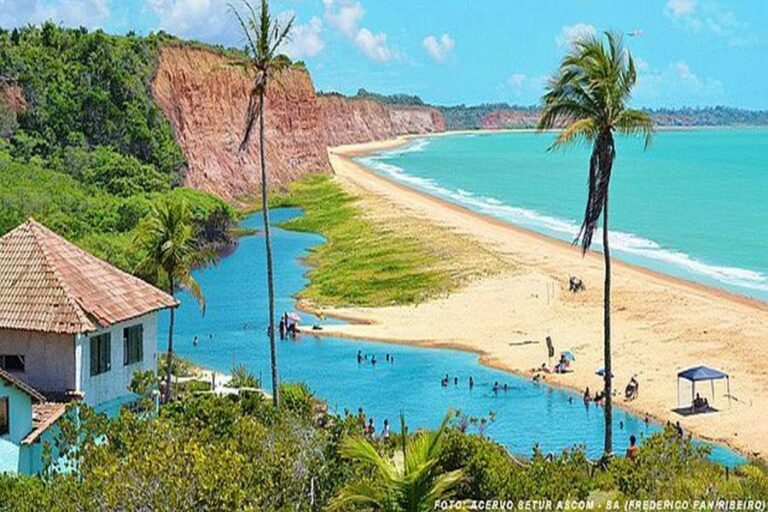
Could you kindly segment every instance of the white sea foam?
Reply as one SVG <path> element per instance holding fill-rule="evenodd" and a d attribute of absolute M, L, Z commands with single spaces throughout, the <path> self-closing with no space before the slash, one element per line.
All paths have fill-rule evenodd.
<path fill-rule="evenodd" d="M 525 227 L 570 241 L 575 238 L 579 230 L 579 224 L 575 221 L 546 215 L 533 210 L 508 205 L 493 197 L 477 196 L 469 191 L 461 189 L 452 190 L 439 184 L 433 179 L 420 177 L 409 174 L 399 167 L 385 161 L 393 153 L 389 152 L 385 155 L 379 155 L 360 159 L 361 163 L 396 180 L 428 193 L 438 196 L 476 211 Z M 615 251 L 668 265 L 689 274 L 693 277 L 699 276 L 730 286 L 768 293 L 768 276 L 760 272 L 736 267 L 720 266 L 701 261 L 685 253 L 669 248 L 663 247 L 655 241 L 630 233 L 612 231 L 609 236 L 612 247 Z M 601 248 L 602 234 L 599 229 L 594 238 L 596 247 Z M 421 151 L 426 146 L 420 146 L 410 151 Z"/>

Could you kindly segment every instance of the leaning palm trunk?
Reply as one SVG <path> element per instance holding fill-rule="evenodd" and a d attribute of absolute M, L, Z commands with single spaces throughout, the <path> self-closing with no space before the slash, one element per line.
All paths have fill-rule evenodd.
<path fill-rule="evenodd" d="M 604 342 L 604 384 L 605 402 L 604 415 L 605 427 L 604 452 L 606 455 L 612 453 L 612 371 L 611 348 L 611 318 L 610 314 L 611 294 L 611 265 L 609 243 L 608 214 L 608 191 L 606 188 L 604 203 L 603 224 L 604 274 Z"/>
<path fill-rule="evenodd" d="M 273 264 L 271 244 L 268 199 L 268 187 L 265 157 L 264 136 L 264 129 L 265 125 L 264 118 L 264 89 L 267 83 L 265 78 L 264 87 L 259 94 L 260 148 L 260 155 L 262 190 L 262 208 L 265 238 L 265 246 L 267 270 L 268 303 L 269 315 L 269 325 L 268 330 L 270 345 L 272 389 L 274 406 L 278 409 L 280 404 L 277 354 L 275 332 L 275 309 Z"/>
<path fill-rule="evenodd" d="M 175 319 L 175 308 L 171 308 L 170 313 L 168 343 L 166 361 L 166 386 L 164 400 L 165 402 L 169 402 L 172 398 L 172 377 L 173 355 L 173 338 Z M 172 277 L 169 277 L 169 292 L 172 297 L 174 297 L 174 282 Z"/>
<path fill-rule="evenodd" d="M 603 230 L 602 237 L 604 260 L 604 389 L 605 398 L 604 417 L 605 424 L 604 451 L 606 455 L 612 453 L 612 378 L 610 297 L 611 289 L 611 268 L 609 238 L 608 209 L 608 199 L 610 180 L 615 152 L 614 140 L 610 130 L 604 130 L 596 139 L 591 160 L 590 171 L 590 190 L 587 207 L 585 214 L 585 223 L 582 228 L 583 244 L 591 242 L 591 235 L 601 215 L 603 222 Z"/>

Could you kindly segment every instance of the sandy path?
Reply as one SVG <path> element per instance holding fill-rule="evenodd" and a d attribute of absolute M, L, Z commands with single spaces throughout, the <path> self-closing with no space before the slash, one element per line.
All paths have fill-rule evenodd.
<path fill-rule="evenodd" d="M 479 352 L 486 364 L 525 374 L 546 360 L 545 335 L 553 336 L 556 350 L 572 350 L 577 358 L 573 374 L 548 376 L 548 382 L 581 390 L 588 385 L 593 391 L 603 385 L 594 371 L 602 366 L 602 254 L 589 254 L 583 258 L 577 248 L 472 212 L 382 178 L 351 161 L 348 156 L 397 145 L 402 139 L 331 149 L 331 161 L 339 181 L 349 187 L 381 197 L 391 206 L 470 237 L 510 262 L 515 270 L 473 282 L 450 296 L 412 307 L 342 308 L 325 312 L 365 321 L 361 324 L 334 327 L 332 334 L 397 342 L 459 347 Z M 760 356 L 768 340 L 768 305 L 617 262 L 613 274 L 613 348 L 616 386 L 621 394 L 628 379 L 636 373 L 640 384 L 640 398 L 628 404 L 618 397 L 617 404 L 664 421 L 678 421 L 702 438 L 723 442 L 743 452 L 765 458 L 768 454 L 768 368 Z M 677 371 L 703 362 L 729 372 L 734 400 L 727 400 L 724 382 L 716 383 L 714 404 L 720 412 L 683 418 L 672 410 L 677 406 Z M 588 291 L 575 295 L 568 291 L 568 274 L 582 276 Z M 690 399 L 690 386 L 682 385 L 682 400 Z M 709 384 L 701 386 L 702 396 L 710 396 Z"/>

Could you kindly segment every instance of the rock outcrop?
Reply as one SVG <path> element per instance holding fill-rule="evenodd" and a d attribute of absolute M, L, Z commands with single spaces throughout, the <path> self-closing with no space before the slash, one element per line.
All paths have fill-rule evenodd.
<path fill-rule="evenodd" d="M 326 94 L 318 97 L 318 102 L 321 107 L 324 123 L 327 146 L 333 146 L 387 139 L 406 134 L 423 134 L 445 131 L 445 126 L 442 114 L 432 107 L 385 105 L 372 99 L 350 98 L 336 94 Z"/>
<path fill-rule="evenodd" d="M 25 111 L 27 105 L 22 88 L 16 82 L 0 79 L 0 105 L 2 105 L 9 109 L 14 115 L 19 115 Z"/>
<path fill-rule="evenodd" d="M 245 114 L 252 85 L 251 77 L 240 67 L 232 66 L 230 58 L 212 51 L 188 46 L 166 46 L 161 51 L 152 87 L 153 95 L 173 127 L 176 138 L 188 162 L 184 175 L 184 185 L 210 192 L 230 200 L 258 194 L 261 182 L 260 175 L 258 129 L 254 132 L 247 150 L 240 152 L 239 147 L 245 127 Z M 293 69 L 282 74 L 278 83 L 273 81 L 266 100 L 266 153 L 269 185 L 283 185 L 306 174 L 330 171 L 321 112 L 309 74 L 305 70 Z"/>

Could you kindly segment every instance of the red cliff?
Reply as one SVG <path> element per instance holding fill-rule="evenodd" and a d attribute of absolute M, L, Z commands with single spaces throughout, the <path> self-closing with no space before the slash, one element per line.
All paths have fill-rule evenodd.
<path fill-rule="evenodd" d="M 335 94 L 318 96 L 318 102 L 321 107 L 324 123 L 327 146 L 333 146 L 387 139 L 406 134 L 423 134 L 445 131 L 445 126 L 442 114 L 432 107 L 385 105 L 372 99 L 350 98 Z"/>
<path fill-rule="evenodd" d="M 161 51 L 152 89 L 155 98 L 173 127 L 176 138 L 188 162 L 184 178 L 184 185 L 214 193 L 224 198 L 233 199 L 258 193 L 260 185 L 259 140 L 255 131 L 248 149 L 240 153 L 239 147 L 245 124 L 245 116 L 252 80 L 240 67 L 231 66 L 229 58 L 211 51 L 187 46 L 167 46 Z M 321 112 L 309 74 L 302 70 L 291 70 L 280 76 L 280 84 L 273 80 L 266 102 L 266 154 L 270 185 L 281 185 L 309 173 L 330 171 Z"/>

